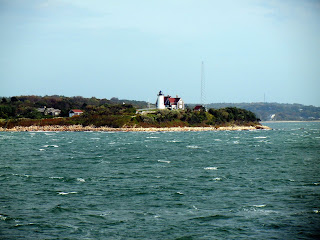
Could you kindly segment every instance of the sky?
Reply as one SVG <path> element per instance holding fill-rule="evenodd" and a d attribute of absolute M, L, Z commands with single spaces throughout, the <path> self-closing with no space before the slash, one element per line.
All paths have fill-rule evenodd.
<path fill-rule="evenodd" d="M 320 0 L 314 0 L 168 0 L 0 0 L 0 96 L 39 95 L 56 95 L 127 99 L 155 102 L 159 91 L 172 96 L 178 95 L 187 103 L 201 103 L 201 65 L 203 61 L 204 97 L 206 103 L 229 102 L 261 102 L 298 103 L 308 105 L 320 106 Z"/>

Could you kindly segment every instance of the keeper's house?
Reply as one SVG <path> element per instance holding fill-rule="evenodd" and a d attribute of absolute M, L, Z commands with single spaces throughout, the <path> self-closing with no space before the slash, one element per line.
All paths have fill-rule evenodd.
<path fill-rule="evenodd" d="M 69 117 L 78 116 L 84 113 L 82 112 L 84 111 L 77 109 L 73 109 L 69 111 Z"/>
<path fill-rule="evenodd" d="M 170 95 L 164 96 L 161 90 L 158 95 L 158 96 L 156 104 L 156 108 L 159 109 L 171 109 L 169 110 L 177 109 L 184 110 L 185 108 L 183 100 L 177 96 L 174 98 L 173 99 Z"/>

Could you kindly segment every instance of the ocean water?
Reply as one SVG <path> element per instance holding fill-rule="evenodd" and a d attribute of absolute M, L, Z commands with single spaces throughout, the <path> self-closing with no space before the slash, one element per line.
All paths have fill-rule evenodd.
<path fill-rule="evenodd" d="M 269 123 L 274 130 L 207 132 L 71 132 L 0 132 L 0 239 L 320 239 L 320 123 Z"/>

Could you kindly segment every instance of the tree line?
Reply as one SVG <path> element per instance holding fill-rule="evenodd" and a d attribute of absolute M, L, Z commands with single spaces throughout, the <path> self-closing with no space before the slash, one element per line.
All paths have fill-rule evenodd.
<path fill-rule="evenodd" d="M 85 110 L 105 105 L 106 104 L 112 105 L 122 103 L 131 104 L 137 108 L 145 108 L 147 105 L 147 103 L 142 101 L 122 100 L 117 98 L 105 99 L 106 98 L 100 99 L 94 97 L 88 98 L 80 97 L 82 96 L 68 97 L 55 95 L 51 96 L 16 96 L 9 98 L 2 97 L 0 104 L 0 119 L 28 118 L 34 119 L 49 118 L 53 117 L 51 115 L 45 116 L 36 109 L 46 106 L 48 108 L 53 108 L 61 110 L 60 117 L 68 117 L 70 109 L 78 109 Z"/>
<path fill-rule="evenodd" d="M 204 108 L 199 111 L 193 111 L 192 109 L 180 110 L 158 110 L 153 113 L 143 114 L 137 115 L 136 118 L 140 125 L 147 127 L 165 127 L 166 125 L 175 126 L 204 126 L 231 125 L 233 124 L 238 125 L 257 125 L 260 121 L 253 112 L 244 109 L 240 109 L 235 107 L 226 107 L 228 108 L 214 109 L 212 108 L 207 111 Z"/>
<path fill-rule="evenodd" d="M 234 107 L 246 109 L 255 113 L 262 121 L 273 120 L 283 121 L 290 120 L 299 120 L 297 121 L 306 120 L 320 120 L 320 107 L 309 105 L 310 106 L 295 103 L 295 104 L 274 103 L 262 102 L 255 103 L 212 103 L 207 105 L 207 107 L 212 108 L 217 108 Z"/>
<path fill-rule="evenodd" d="M 80 124 L 84 126 L 92 125 L 98 127 L 102 126 L 115 127 L 163 127 L 186 126 L 210 126 L 235 124 L 240 125 L 255 125 L 260 121 L 253 112 L 247 110 L 234 107 L 228 107 L 217 109 L 211 108 L 207 111 L 204 107 L 198 111 L 188 108 L 185 110 L 156 110 L 137 113 L 137 108 L 145 108 L 147 103 L 143 102 L 124 100 L 113 98 L 109 100 L 105 99 L 76 97 L 68 97 L 56 96 L 23 96 L 7 98 L 2 98 L 0 105 L 0 127 L 6 127 L 38 125 L 67 125 Z M 44 106 L 61 110 L 61 114 L 59 118 L 55 118 L 52 116 L 46 116 L 36 109 Z M 69 118 L 68 115 L 70 109 L 81 109 L 85 112 L 80 116 Z"/>

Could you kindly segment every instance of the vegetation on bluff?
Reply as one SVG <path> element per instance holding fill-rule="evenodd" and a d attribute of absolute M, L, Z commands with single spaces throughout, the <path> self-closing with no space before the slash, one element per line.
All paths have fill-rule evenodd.
<path fill-rule="evenodd" d="M 190 109 L 184 110 L 160 110 L 150 113 L 142 115 L 138 115 L 136 118 L 140 125 L 146 127 L 185 126 L 213 126 L 240 125 L 257 125 L 260 120 L 251 112 L 244 109 L 233 108 L 229 108 L 215 109 L 209 109 L 209 111 L 206 111 L 203 109 L 199 111 L 194 111 Z"/>
<path fill-rule="evenodd" d="M 148 104 L 144 101 L 135 101 L 115 98 L 107 99 L 99 99 L 94 97 L 88 98 L 80 97 L 82 96 L 68 97 L 55 95 L 53 96 L 16 96 L 9 98 L 0 98 L 0 119 L 13 119 L 24 118 L 37 119 L 52 118 L 52 115 L 44 115 L 37 110 L 37 108 L 47 107 L 61 110 L 60 117 L 67 117 L 70 109 L 80 109 L 85 112 L 90 111 L 94 108 L 98 108 L 107 105 L 109 106 L 122 104 L 131 105 L 138 109 L 147 108 Z M 217 109 L 226 109 L 232 107 L 249 110 L 254 113 L 263 121 L 270 120 L 320 120 L 320 107 L 311 106 L 307 106 L 299 104 L 260 103 L 216 103 L 207 105 L 208 108 Z M 154 123 L 153 118 L 156 122 L 160 122 L 153 116 L 149 116 L 149 120 L 145 119 L 146 122 Z M 216 118 L 219 123 L 219 116 L 212 113 L 215 116 L 214 121 Z M 201 116 L 192 116 L 194 122 L 195 120 Z M 192 109 L 196 105 L 187 105 Z M 231 114 L 226 110 L 230 114 L 229 119 L 232 120 L 232 111 Z M 168 117 L 162 117 L 166 119 Z M 207 119 L 206 122 L 210 122 Z M 170 113 L 171 115 L 175 113 Z"/>
<path fill-rule="evenodd" d="M 79 116 L 70 117 L 65 117 L 41 119 L 20 118 L 10 119 L 0 122 L 0 127 L 11 128 L 17 126 L 30 126 L 34 125 L 38 126 L 53 125 L 71 125 L 94 126 L 99 127 L 104 126 L 116 128 L 125 127 L 171 127 L 216 126 L 241 125 L 252 126 L 257 125 L 259 121 L 253 113 L 244 109 L 233 108 L 211 109 L 208 112 L 203 109 L 199 111 L 194 111 L 190 109 L 184 110 L 158 110 L 136 113 L 136 108 L 131 104 L 104 104 L 99 106 L 86 106 L 85 113 Z"/>
<path fill-rule="evenodd" d="M 90 98 L 85 98 L 80 96 L 68 97 L 55 95 L 53 96 L 20 96 L 8 98 L 3 97 L 0 101 L 0 119 L 8 119 L 27 118 L 36 119 L 49 118 L 53 117 L 49 115 L 45 116 L 36 109 L 41 108 L 45 106 L 48 108 L 53 108 L 61 110 L 60 117 L 68 117 L 70 109 L 81 109 L 85 111 L 93 108 L 102 106 L 106 104 L 108 105 L 123 104 L 123 103 L 130 104 L 137 108 L 143 108 L 147 107 L 147 103 L 142 101 L 122 100 L 117 99 L 119 98 L 111 98 L 110 100 L 104 99 L 99 99 L 94 97 Z"/>

